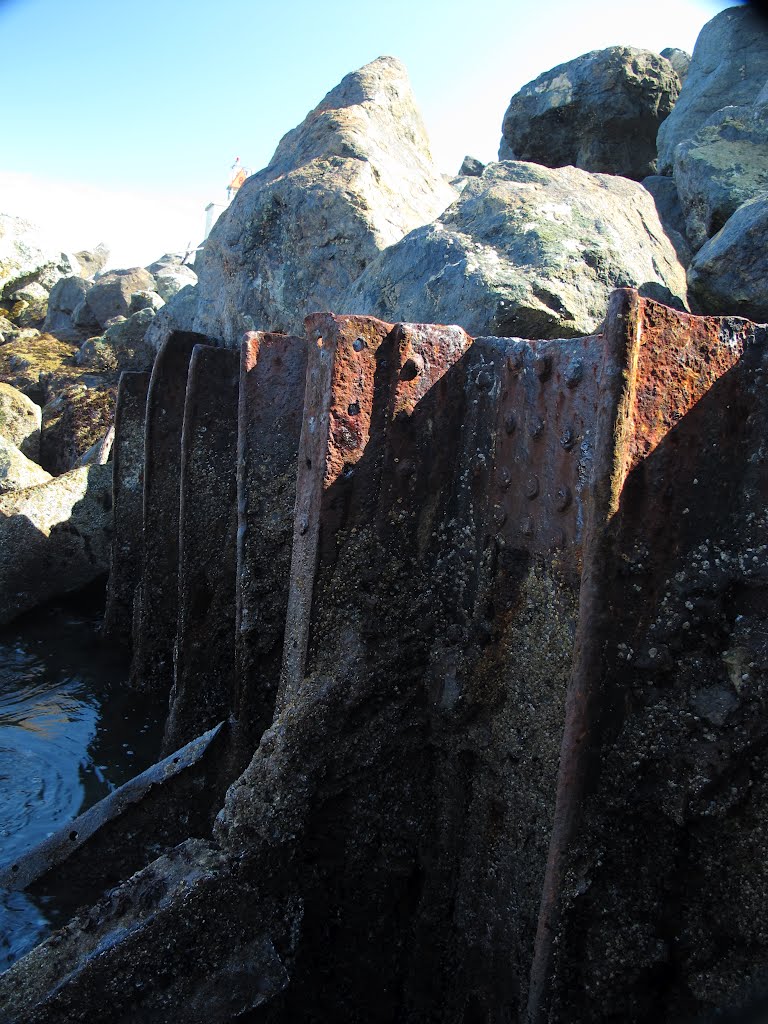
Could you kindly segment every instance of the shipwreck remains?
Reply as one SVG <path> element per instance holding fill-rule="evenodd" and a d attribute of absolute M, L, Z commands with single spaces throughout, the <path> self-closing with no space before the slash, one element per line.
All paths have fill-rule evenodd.
<path fill-rule="evenodd" d="M 768 872 L 762 852 L 768 827 L 766 448 L 766 329 L 741 319 L 691 317 L 624 290 L 615 292 L 600 334 L 560 341 L 468 337 L 460 328 L 318 314 L 307 318 L 305 338 L 251 333 L 238 354 L 200 336 L 170 335 L 149 383 L 144 447 L 136 440 L 146 379 L 124 378 L 120 393 L 115 484 L 117 527 L 108 619 L 111 636 L 134 636 L 134 684 L 170 694 L 170 711 L 154 814 L 168 820 L 149 837 L 136 805 L 118 799 L 76 844 L 80 879 L 95 867 L 79 898 L 91 905 L 0 977 L 2 1019 L 20 1024 L 110 1019 L 116 1022 L 481 1022 L 684 1021 L 749 997 L 768 963 Z M 59 836 L 3 881 L 51 892 L 68 863 Z M 104 852 L 119 850 L 132 877 L 115 886 Z M 194 805 L 183 843 L 168 822 Z"/>

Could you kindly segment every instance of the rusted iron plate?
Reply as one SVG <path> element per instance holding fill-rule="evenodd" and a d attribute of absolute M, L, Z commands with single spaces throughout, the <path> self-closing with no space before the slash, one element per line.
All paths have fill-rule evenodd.
<path fill-rule="evenodd" d="M 143 510 L 143 551 L 135 603 L 133 658 L 129 682 L 134 689 L 168 694 L 173 681 L 173 649 L 177 625 L 179 491 L 182 431 L 189 361 L 195 345 L 210 342 L 208 338 L 197 333 L 176 331 L 171 333 L 156 357 L 149 386 L 146 417 Z"/>
<path fill-rule="evenodd" d="M 272 721 L 282 658 L 296 492 L 297 456 L 303 414 L 307 359 L 307 340 L 278 334 L 253 332 L 246 336 L 241 349 L 237 468 L 237 538 L 236 711 L 238 744 L 249 758 L 264 728 Z"/>
<path fill-rule="evenodd" d="M 125 372 L 121 375 L 118 389 L 115 418 L 115 437 L 113 447 L 113 504 L 114 530 L 103 629 L 104 636 L 111 641 L 128 646 L 131 640 L 134 596 L 137 578 L 136 567 L 141 558 L 143 515 L 144 440 L 147 394 L 151 374 L 142 372 Z"/>
<path fill-rule="evenodd" d="M 613 296 L 607 322 L 603 396 L 597 419 L 591 507 L 586 529 L 579 624 L 562 748 L 556 812 L 530 988 L 529 1021 L 544 1021 L 564 1012 L 597 1020 L 681 1019 L 715 1007 L 705 999 L 702 972 L 725 969 L 706 942 L 718 880 L 702 886 L 695 881 L 744 828 L 737 815 L 725 829 L 710 829 L 709 844 L 697 845 L 690 800 L 709 785 L 720 800 L 730 772 L 749 770 L 748 745 L 763 743 L 759 686 L 741 700 L 729 681 L 727 652 L 737 646 L 758 676 L 761 658 L 748 627 L 739 624 L 737 592 L 748 587 L 750 611 L 768 612 L 768 601 L 762 583 L 766 480 L 760 435 L 767 409 L 755 374 L 762 364 L 761 330 L 743 320 L 690 317 L 623 291 Z M 714 722 L 726 723 L 726 713 L 708 722 L 694 711 L 713 697 L 751 726 L 715 735 Z M 748 941 L 742 925 L 730 938 L 736 943 Z M 674 984 L 659 983 L 674 963 Z M 693 950 L 681 937 L 694 934 Z"/>
<path fill-rule="evenodd" d="M 181 445 L 179 526 L 178 615 L 173 687 L 163 747 L 165 751 L 173 750 L 211 726 L 213 722 L 228 718 L 234 711 L 235 590 L 237 513 L 236 475 L 239 374 L 239 352 L 197 344 L 190 359 Z"/>

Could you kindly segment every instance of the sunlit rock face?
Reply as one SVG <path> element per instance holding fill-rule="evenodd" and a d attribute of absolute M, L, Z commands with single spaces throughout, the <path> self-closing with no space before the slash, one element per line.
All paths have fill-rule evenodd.
<path fill-rule="evenodd" d="M 667 59 L 649 51 L 626 46 L 613 46 L 606 49 L 593 51 L 552 69 L 525 86 L 513 97 L 504 117 L 499 159 L 513 159 L 537 162 L 552 167 L 571 165 L 590 171 L 617 174 L 639 180 L 656 170 L 656 137 L 660 124 L 670 113 L 680 90 L 678 73 Z"/>
<path fill-rule="evenodd" d="M 383 57 L 344 78 L 306 118 L 282 139 L 268 167 L 248 179 L 209 236 L 199 270 L 198 307 L 193 329 L 232 342 L 246 329 L 301 331 L 303 316 L 319 309 L 338 308 L 338 298 L 376 255 L 414 228 L 435 219 L 457 195 L 433 164 L 424 124 L 416 107 L 404 65 L 392 57 Z"/>
<path fill-rule="evenodd" d="M 592 174 L 570 167 L 552 169 L 531 163 L 505 161 L 488 165 L 480 178 L 469 178 L 459 200 L 433 223 L 412 232 L 373 261 L 342 299 L 342 308 L 355 313 L 370 313 L 384 319 L 456 323 L 473 335 L 491 334 L 537 338 L 555 338 L 589 333 L 601 323 L 611 289 L 621 286 L 635 286 L 643 293 L 682 308 L 686 304 L 685 272 L 660 222 L 652 195 L 638 183 L 616 176 Z"/>

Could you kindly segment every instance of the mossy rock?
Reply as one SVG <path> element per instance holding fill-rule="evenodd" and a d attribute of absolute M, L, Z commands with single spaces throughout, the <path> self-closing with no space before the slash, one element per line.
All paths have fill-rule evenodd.
<path fill-rule="evenodd" d="M 15 332 L 0 347 L 0 382 L 8 383 L 25 394 L 42 407 L 64 388 L 79 383 L 102 385 L 116 383 L 115 374 L 101 375 L 95 380 L 91 369 L 77 365 L 75 358 L 79 346 L 75 343 L 61 340 L 49 334 L 28 330 Z"/>
<path fill-rule="evenodd" d="M 109 385 L 90 389 L 83 384 L 74 384 L 63 389 L 43 408 L 40 462 L 44 469 L 54 475 L 64 473 L 73 467 L 81 456 L 106 434 L 113 422 L 117 386 Z"/>

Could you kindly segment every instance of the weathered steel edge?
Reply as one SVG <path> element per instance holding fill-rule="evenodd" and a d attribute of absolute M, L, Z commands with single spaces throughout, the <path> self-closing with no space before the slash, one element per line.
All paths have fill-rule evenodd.
<path fill-rule="evenodd" d="M 109 823 L 115 820 L 143 798 L 153 786 L 164 786 L 172 782 L 183 772 L 201 761 L 225 725 L 220 723 L 127 782 L 79 816 L 34 847 L 15 863 L 0 869 L 0 887 L 15 891 L 23 890 L 51 869 L 64 861 Z"/>

